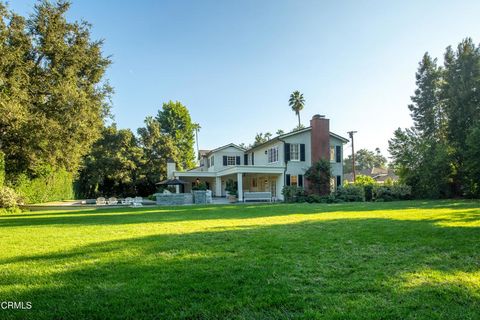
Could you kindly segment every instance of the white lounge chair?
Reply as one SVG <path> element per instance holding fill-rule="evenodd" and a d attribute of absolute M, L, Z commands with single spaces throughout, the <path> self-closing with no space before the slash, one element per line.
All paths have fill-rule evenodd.
<path fill-rule="evenodd" d="M 135 197 L 133 200 L 132 206 L 135 207 L 139 207 L 143 206 L 143 198 L 141 197 Z"/>
<path fill-rule="evenodd" d="M 108 199 L 107 204 L 110 205 L 116 205 L 118 202 L 117 198 L 113 197 L 112 197 Z"/>
<path fill-rule="evenodd" d="M 104 197 L 100 197 L 96 199 L 96 205 L 106 205 L 107 203 L 106 204 L 106 199 Z"/>
<path fill-rule="evenodd" d="M 122 203 L 124 205 L 131 205 L 133 202 L 133 198 L 129 197 L 128 197 L 124 199 L 123 198 Z"/>

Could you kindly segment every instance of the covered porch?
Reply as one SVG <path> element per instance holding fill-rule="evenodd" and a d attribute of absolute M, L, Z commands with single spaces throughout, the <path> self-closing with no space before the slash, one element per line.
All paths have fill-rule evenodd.
<path fill-rule="evenodd" d="M 233 166 L 219 172 L 174 172 L 174 177 L 186 182 L 182 191 L 186 193 L 190 193 L 195 185 L 199 183 L 205 183 L 208 190 L 211 190 L 214 197 L 227 197 L 227 184 L 229 180 L 233 181 L 238 191 L 238 201 L 244 202 L 244 192 L 270 192 L 273 199 L 283 200 L 282 191 L 284 183 L 284 167 L 254 166 Z"/>
<path fill-rule="evenodd" d="M 226 196 L 226 192 L 225 189 L 229 180 L 234 182 L 238 191 L 238 201 L 244 202 L 244 192 L 269 192 L 273 199 L 283 200 L 282 191 L 284 183 L 284 168 L 278 167 L 267 167 L 237 166 L 218 172 L 215 185 L 217 188 L 214 193 Z"/>

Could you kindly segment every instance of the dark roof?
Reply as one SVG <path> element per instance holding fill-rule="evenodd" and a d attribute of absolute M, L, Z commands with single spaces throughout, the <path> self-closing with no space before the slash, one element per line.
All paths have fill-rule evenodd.
<path fill-rule="evenodd" d="M 306 132 L 311 130 L 311 127 L 307 127 L 302 129 L 296 130 L 294 130 L 290 132 L 279 135 L 265 142 L 258 145 L 252 147 L 247 150 L 246 152 L 248 152 L 276 140 L 280 140 L 289 136 Z M 345 143 L 349 142 L 349 140 L 343 137 L 332 132 L 329 132 L 330 136 L 332 136 L 338 139 L 343 141 Z"/>
<path fill-rule="evenodd" d="M 383 182 L 387 180 L 389 178 L 393 180 L 393 181 L 397 181 L 399 178 L 391 169 L 379 168 L 367 168 L 369 169 L 365 169 L 357 171 L 356 172 L 356 176 L 362 175 L 371 177 L 378 182 Z M 353 182 L 353 173 L 348 173 L 344 174 L 344 180 L 351 182 Z"/>

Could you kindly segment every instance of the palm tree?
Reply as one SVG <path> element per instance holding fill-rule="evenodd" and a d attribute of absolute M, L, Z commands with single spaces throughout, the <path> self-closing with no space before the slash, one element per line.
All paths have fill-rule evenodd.
<path fill-rule="evenodd" d="M 300 111 L 304 109 L 305 100 L 302 94 L 298 91 L 294 91 L 290 96 L 289 103 L 289 105 L 298 117 L 298 126 L 300 129 L 301 125 L 300 116 Z"/>
<path fill-rule="evenodd" d="M 192 126 L 195 131 L 196 138 L 195 141 L 196 139 L 197 151 L 197 156 L 199 152 L 199 147 L 198 134 L 199 130 L 200 132 L 201 126 L 197 123 L 193 123 Z"/>

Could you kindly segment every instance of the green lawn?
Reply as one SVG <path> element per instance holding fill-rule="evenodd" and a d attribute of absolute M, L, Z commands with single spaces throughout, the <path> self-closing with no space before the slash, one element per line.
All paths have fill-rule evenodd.
<path fill-rule="evenodd" d="M 480 203 L 472 201 L 414 202 L 316 205 L 254 205 L 98 210 L 35 212 L 0 217 L 0 301 L 31 301 L 33 309 L 20 311 L 0 310 L 0 319 L 18 318 L 25 319 L 118 318 L 141 319 L 187 318 L 290 319 L 480 319 Z"/>

